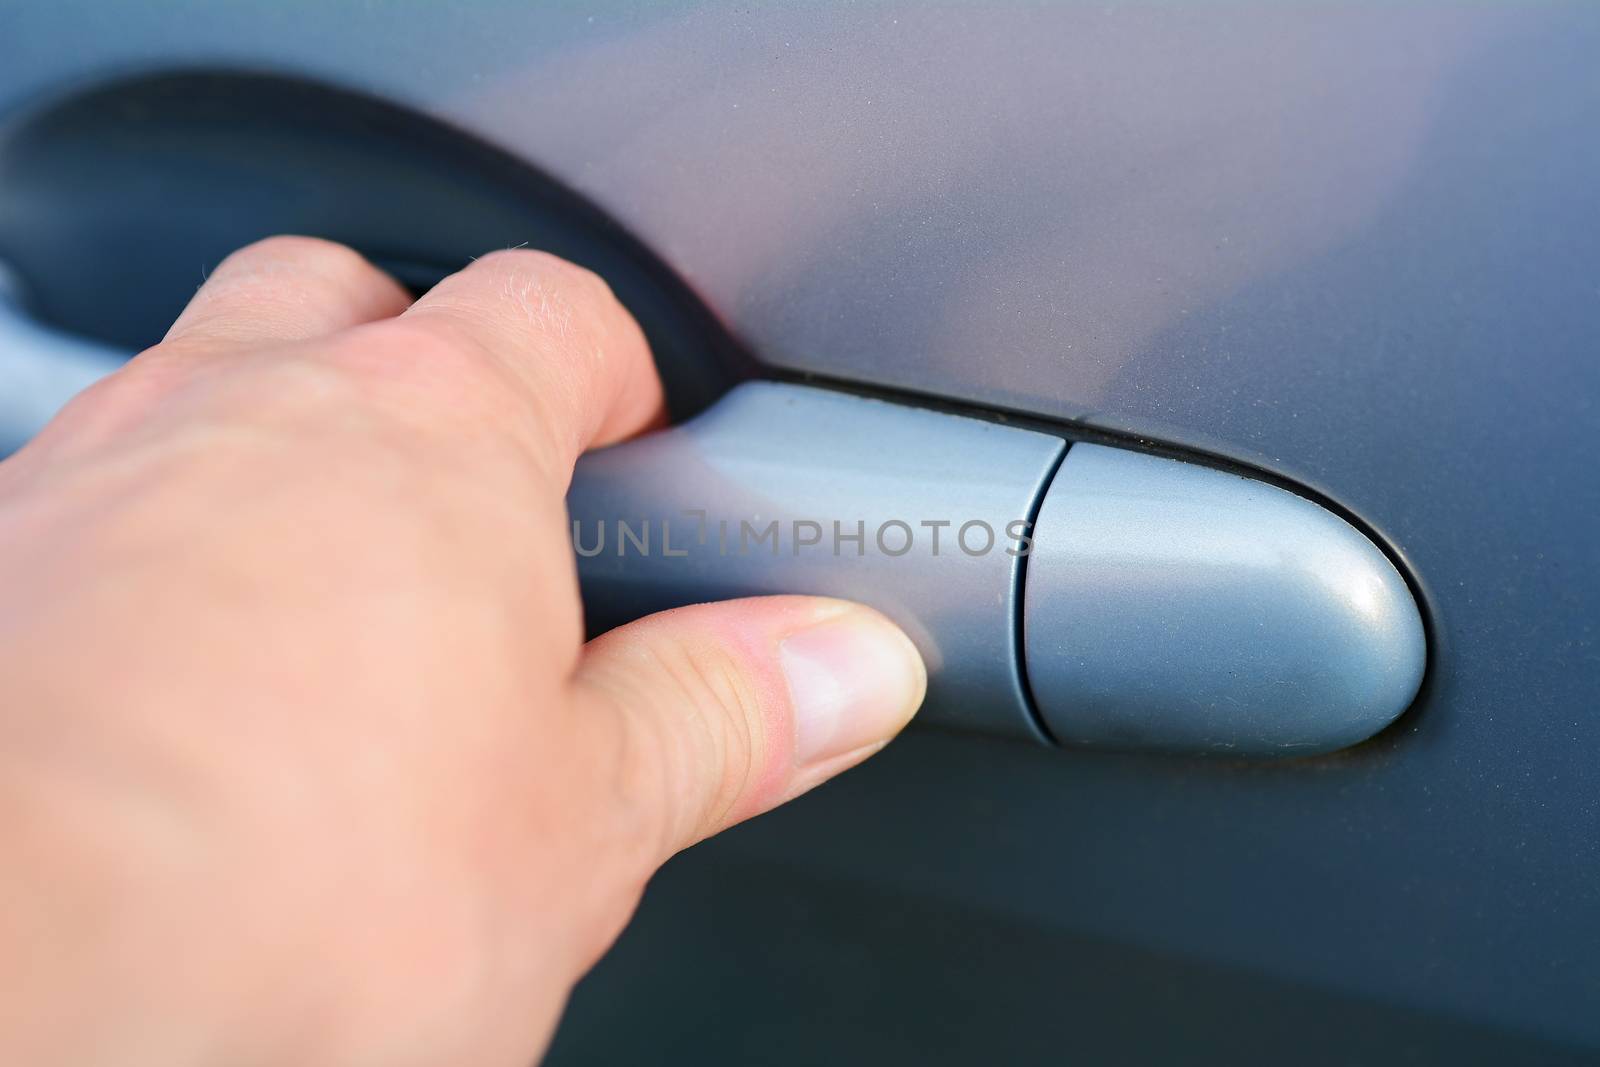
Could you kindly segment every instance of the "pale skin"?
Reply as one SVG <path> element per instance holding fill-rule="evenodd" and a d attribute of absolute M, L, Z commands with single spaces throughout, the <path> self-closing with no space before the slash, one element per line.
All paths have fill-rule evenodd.
<path fill-rule="evenodd" d="M 877 612 L 840 601 L 781 596 L 703 605 L 646 619 L 585 644 L 563 499 L 576 456 L 662 422 L 660 385 L 640 330 L 595 275 L 526 249 L 485 255 L 414 303 L 396 283 L 345 247 L 285 236 L 246 247 L 217 267 L 163 342 L 81 396 L 0 472 L 0 1063 L 44 1064 L 525 1065 L 544 1050 L 572 986 L 620 933 L 657 866 L 696 841 L 792 798 L 875 753 L 906 724 L 923 698 L 925 670 L 908 640 Z"/>

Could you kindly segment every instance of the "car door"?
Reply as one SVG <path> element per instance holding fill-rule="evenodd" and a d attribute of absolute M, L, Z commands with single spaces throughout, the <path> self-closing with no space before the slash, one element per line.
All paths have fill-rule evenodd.
<path fill-rule="evenodd" d="M 278 3 L 110 5 L 100 0 L 12 0 L 0 17 L 0 257 L 13 281 L 1 402 L 21 437 L 54 395 L 153 340 L 221 253 L 271 231 L 314 232 L 353 243 L 418 287 L 485 248 L 532 242 L 600 269 L 648 329 L 680 417 L 708 409 L 740 380 L 781 380 L 1229 470 L 1311 497 L 1362 531 L 1404 574 L 1426 627 L 1426 675 L 1405 714 L 1369 741 L 1292 759 L 1137 752 L 922 725 L 828 787 L 677 857 L 654 881 L 632 926 L 574 996 L 549 1062 L 1581 1062 L 1600 1058 L 1600 481 L 1591 449 L 1600 427 L 1600 8 L 1582 3 L 1077 4 L 679 5 Z"/>

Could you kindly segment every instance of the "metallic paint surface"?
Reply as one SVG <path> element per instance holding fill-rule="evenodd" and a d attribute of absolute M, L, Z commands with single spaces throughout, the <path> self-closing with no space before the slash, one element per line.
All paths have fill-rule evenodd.
<path fill-rule="evenodd" d="M 1423 677 L 1427 653 L 1422 621 L 1408 587 L 1388 559 L 1354 527 L 1314 503 L 1275 486 L 1168 458 L 1083 443 L 1072 445 L 1040 508 L 1024 595 L 1024 661 L 1040 714 L 1055 740 L 1068 745 L 1253 756 L 1325 753 L 1365 740 L 1408 708 Z"/>

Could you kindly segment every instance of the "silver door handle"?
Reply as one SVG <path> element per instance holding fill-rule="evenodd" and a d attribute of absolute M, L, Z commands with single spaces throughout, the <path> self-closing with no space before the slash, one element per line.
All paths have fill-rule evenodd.
<path fill-rule="evenodd" d="M 16 280 L 0 265 L 0 458 L 12 452 L 41 428 L 73 396 L 126 361 L 128 352 L 45 326 L 23 312 Z"/>
<path fill-rule="evenodd" d="M 714 598 L 784 592 L 836 595 L 871 603 L 904 625 L 928 661 L 930 682 L 923 720 L 1080 745 L 1258 756 L 1327 752 L 1369 737 L 1406 710 L 1420 684 L 1427 653 L 1420 612 L 1403 577 L 1373 542 L 1332 512 L 1285 489 L 1204 466 L 819 388 L 760 382 L 741 385 L 700 417 L 671 430 L 588 454 L 580 460 L 568 498 L 583 592 L 593 625 L 604 628 L 653 611 Z"/>

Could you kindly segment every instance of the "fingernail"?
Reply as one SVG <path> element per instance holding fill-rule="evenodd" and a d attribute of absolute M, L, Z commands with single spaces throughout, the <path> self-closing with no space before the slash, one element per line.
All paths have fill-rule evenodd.
<path fill-rule="evenodd" d="M 913 645 L 899 629 L 875 613 L 857 609 L 791 634 L 780 645 L 780 660 L 787 679 L 795 713 L 796 744 L 795 761 L 799 768 L 818 763 L 892 737 L 909 719 L 921 702 L 927 681 L 923 664 Z"/>

